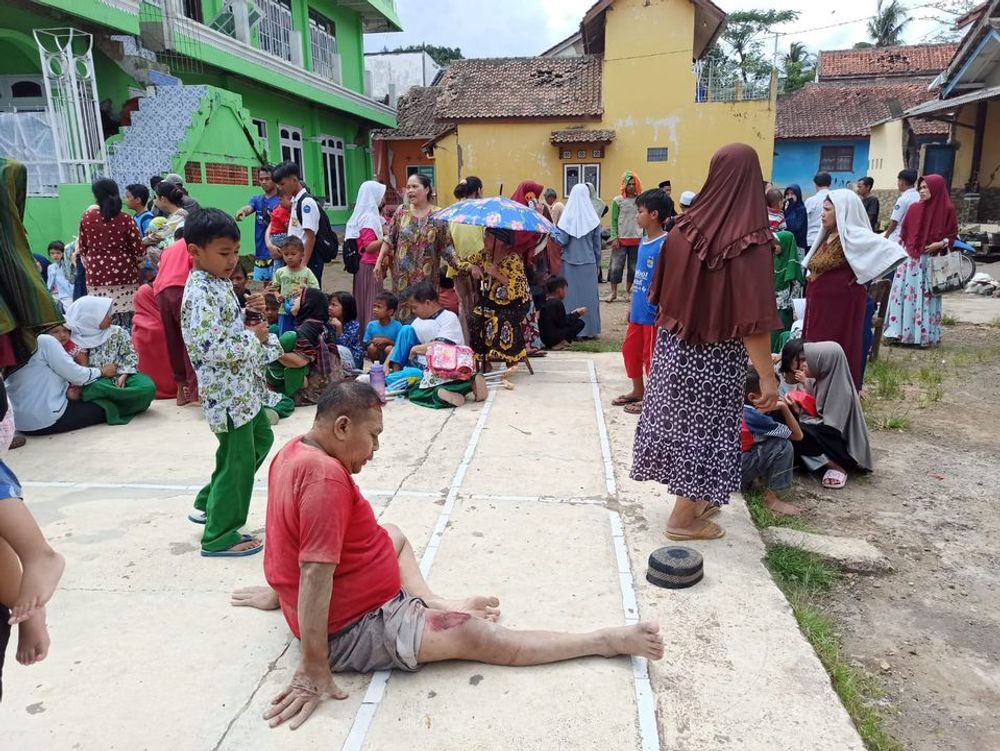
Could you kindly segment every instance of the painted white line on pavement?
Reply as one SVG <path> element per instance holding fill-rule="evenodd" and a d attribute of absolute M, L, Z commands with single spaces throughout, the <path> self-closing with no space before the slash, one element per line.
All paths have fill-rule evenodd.
<path fill-rule="evenodd" d="M 648 664 L 645 658 L 631 657 L 633 683 L 635 687 L 641 751 L 658 751 L 660 747 L 655 703 L 648 674 Z M 623 522 L 619 512 L 609 510 L 608 515 L 616 561 L 617 572 L 622 599 L 624 616 L 627 624 L 633 625 L 640 621 L 630 562 L 625 541 Z M 600 396 L 595 365 L 591 359 L 588 363 L 595 410 L 603 457 L 609 495 L 615 496 L 617 490 L 609 439 Z"/>
<path fill-rule="evenodd" d="M 603 458 L 608 495 L 614 495 L 617 491 L 614 469 L 606 423 L 604 418 L 595 365 L 592 360 L 587 360 L 597 423 Z"/>
<path fill-rule="evenodd" d="M 157 490 L 182 492 L 187 491 L 199 491 L 204 485 L 160 484 L 136 483 L 95 483 L 68 481 L 25 481 L 20 484 L 24 487 L 45 488 L 64 488 L 78 490 L 98 489 L 129 490 Z M 373 489 L 362 491 L 362 495 L 384 497 L 405 497 L 438 498 L 443 493 L 432 491 L 421 491 Z M 261 484 L 256 484 L 253 488 L 254 492 L 266 492 L 268 486 Z"/>
<path fill-rule="evenodd" d="M 484 427 L 497 393 L 492 389 L 488 395 L 466 448 L 465 452 L 453 478 L 443 506 L 430 539 L 420 560 L 420 571 L 423 576 L 427 577 L 437 553 L 441 538 L 452 515 L 459 492 L 469 466 L 473 458 Z M 384 695 L 387 683 L 391 675 L 391 671 L 378 671 L 373 675 L 349 733 L 342 747 L 342 751 L 360 751 L 363 747 L 373 719 Z"/>

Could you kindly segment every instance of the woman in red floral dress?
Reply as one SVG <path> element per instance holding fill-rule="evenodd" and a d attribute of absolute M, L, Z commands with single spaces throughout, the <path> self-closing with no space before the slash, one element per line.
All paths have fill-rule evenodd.
<path fill-rule="evenodd" d="M 109 298 L 113 301 L 112 318 L 114 324 L 130 329 L 133 315 L 133 297 L 139 286 L 139 266 L 144 254 L 141 237 L 134 219 L 123 211 L 118 185 L 114 180 L 103 178 L 93 182 L 92 189 L 98 208 L 88 210 L 81 219 L 76 247 L 86 270 L 87 288 L 90 295 Z"/>

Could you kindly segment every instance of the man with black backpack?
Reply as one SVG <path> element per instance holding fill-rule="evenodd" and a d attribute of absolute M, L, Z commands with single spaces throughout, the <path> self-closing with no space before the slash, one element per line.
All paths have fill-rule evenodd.
<path fill-rule="evenodd" d="M 292 161 L 284 161 L 275 168 L 272 174 L 272 179 L 282 193 L 292 198 L 291 215 L 288 230 L 288 235 L 298 237 L 302 240 L 304 248 L 304 263 L 311 270 L 321 285 L 324 265 L 337 257 L 339 242 L 326 214 L 321 208 L 302 183 L 300 166 Z"/>

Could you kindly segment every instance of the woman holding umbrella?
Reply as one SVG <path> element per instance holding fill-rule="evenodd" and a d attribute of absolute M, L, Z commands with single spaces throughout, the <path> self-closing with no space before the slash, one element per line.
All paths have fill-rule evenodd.
<path fill-rule="evenodd" d="M 463 267 L 477 266 L 472 275 L 482 277 L 482 292 L 478 303 L 472 310 L 470 323 L 471 345 L 478 364 L 483 363 L 488 369 L 491 362 L 501 361 L 510 366 L 524 359 L 527 353 L 522 323 L 529 314 L 531 299 L 525 267 L 524 251 L 517 248 L 515 230 L 492 228 L 485 232 L 485 246 L 481 252 L 460 262 Z"/>
<path fill-rule="evenodd" d="M 447 224 L 431 217 L 439 209 L 430 201 L 433 189 L 429 178 L 421 174 L 413 174 L 406 183 L 407 204 L 400 206 L 393 216 L 384 238 L 375 267 L 380 281 L 389 272 L 392 278 L 392 290 L 401 302 L 397 315 L 400 322 L 408 323 L 414 316 L 408 299 L 414 286 L 425 280 L 438 289 L 441 262 L 457 269 L 455 253 Z"/>

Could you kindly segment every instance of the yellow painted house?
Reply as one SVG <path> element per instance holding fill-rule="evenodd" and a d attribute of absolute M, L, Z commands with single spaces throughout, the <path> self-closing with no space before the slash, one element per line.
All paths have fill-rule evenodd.
<path fill-rule="evenodd" d="M 770 174 L 773 154 L 776 85 L 772 82 L 754 86 L 715 78 L 712 70 L 700 62 L 723 29 L 726 14 L 709 0 L 600 0 L 581 21 L 582 55 L 570 47 L 568 56 L 463 60 L 452 63 L 439 82 L 435 120 L 451 126 L 422 146 L 434 159 L 439 204 L 450 204 L 453 185 L 464 176 L 475 175 L 483 180 L 488 194 L 510 194 L 520 180 L 533 179 L 565 196 L 577 182 L 594 182 L 603 198 L 616 196 L 623 171 L 636 170 L 647 189 L 669 178 L 675 193 L 700 189 L 712 154 L 721 146 L 740 140 L 757 149 L 765 177 Z"/>

